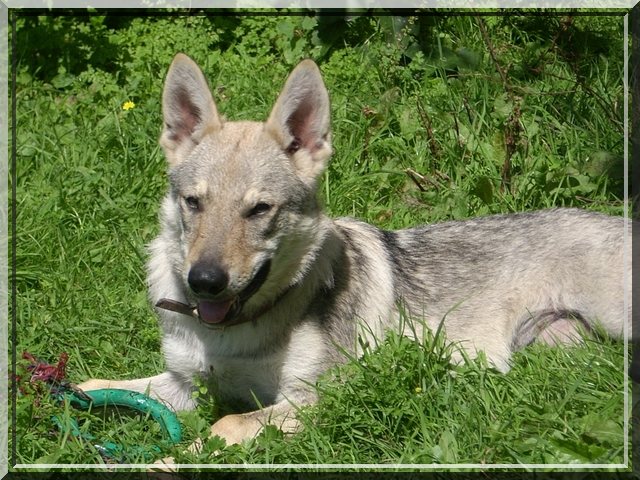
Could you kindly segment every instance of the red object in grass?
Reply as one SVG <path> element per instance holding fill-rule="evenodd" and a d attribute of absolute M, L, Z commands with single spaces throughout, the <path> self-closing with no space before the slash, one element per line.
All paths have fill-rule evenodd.
<path fill-rule="evenodd" d="M 22 355 L 22 358 L 28 360 L 32 363 L 26 367 L 31 374 L 30 382 L 33 383 L 37 381 L 41 381 L 48 384 L 53 384 L 58 383 L 64 380 L 66 373 L 66 364 L 69 358 L 67 352 L 61 352 L 57 365 L 50 365 L 36 358 L 31 354 L 25 351 Z"/>

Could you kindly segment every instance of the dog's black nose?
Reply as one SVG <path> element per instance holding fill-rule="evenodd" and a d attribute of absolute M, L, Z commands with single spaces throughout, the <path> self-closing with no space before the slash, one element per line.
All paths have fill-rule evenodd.
<path fill-rule="evenodd" d="M 224 270 L 217 268 L 206 267 L 202 265 L 195 264 L 190 270 L 188 276 L 188 284 L 195 294 L 203 294 L 216 295 L 222 292 L 227 287 L 229 279 L 228 274 Z"/>

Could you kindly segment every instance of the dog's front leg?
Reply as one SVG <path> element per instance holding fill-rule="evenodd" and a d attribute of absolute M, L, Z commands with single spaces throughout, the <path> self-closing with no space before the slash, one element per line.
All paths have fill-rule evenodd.
<path fill-rule="evenodd" d="M 237 444 L 248 438 L 256 438 L 266 425 L 273 425 L 282 430 L 285 435 L 295 434 L 300 429 L 300 423 L 296 416 L 296 410 L 288 400 L 269 407 L 242 414 L 234 414 L 225 416 L 212 425 L 210 437 L 218 436 L 226 441 L 227 445 Z M 167 471 L 176 471 L 174 458 L 169 457 L 155 462 L 158 466 L 152 470 Z M 193 455 L 202 452 L 205 440 L 197 439 L 188 449 Z M 215 455 L 219 452 L 211 452 Z"/>
<path fill-rule="evenodd" d="M 141 379 L 127 380 L 113 380 L 91 379 L 77 386 L 84 391 L 88 391 L 102 389 L 118 389 L 131 390 L 139 393 L 146 394 L 161 401 L 174 411 L 183 410 L 191 410 L 195 408 L 196 403 L 192 398 L 193 384 L 177 374 L 173 372 L 166 372 L 156 376 Z"/>
<path fill-rule="evenodd" d="M 237 444 L 241 443 L 244 439 L 254 438 L 259 435 L 266 425 L 273 425 L 282 430 L 285 435 L 291 435 L 296 433 L 300 427 L 300 423 L 296 416 L 295 408 L 287 401 L 285 401 L 266 408 L 242 414 L 233 414 L 225 416 L 212 425 L 210 432 L 210 438 L 217 436 L 225 440 L 227 445 Z M 199 453 L 202 449 L 204 442 L 202 439 L 197 439 L 188 449 L 193 453 Z"/>
<path fill-rule="evenodd" d="M 211 437 L 218 436 L 226 441 L 227 445 L 241 443 L 244 439 L 256 437 L 263 429 L 267 425 L 273 425 L 282 430 L 286 436 L 296 433 L 300 427 L 300 423 L 296 417 L 296 410 L 288 401 L 284 401 L 275 405 L 258 410 L 242 414 L 227 415 L 216 422 L 211 428 Z"/>

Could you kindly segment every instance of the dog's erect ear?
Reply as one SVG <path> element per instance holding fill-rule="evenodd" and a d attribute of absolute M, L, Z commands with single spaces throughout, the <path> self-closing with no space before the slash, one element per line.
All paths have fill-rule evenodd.
<path fill-rule="evenodd" d="M 202 71 L 192 59 L 179 52 L 174 58 L 170 66 L 166 77 L 162 100 L 162 106 L 164 126 L 160 141 L 165 153 L 168 162 L 173 165 L 180 163 L 206 135 L 222 128 L 223 119 L 219 115 L 204 75 Z"/>
<path fill-rule="evenodd" d="M 266 129 L 276 140 L 289 155 L 298 173 L 307 181 L 313 182 L 325 168 L 331 154 L 330 109 L 329 97 L 318 67 L 312 60 L 307 59 L 302 61 L 290 74 L 282 91 L 266 123 Z"/>

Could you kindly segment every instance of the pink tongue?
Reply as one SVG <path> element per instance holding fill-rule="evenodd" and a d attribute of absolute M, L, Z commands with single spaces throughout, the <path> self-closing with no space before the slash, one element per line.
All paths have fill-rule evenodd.
<path fill-rule="evenodd" d="M 218 323 L 222 321 L 229 310 L 233 299 L 222 302 L 218 302 L 200 301 L 198 304 L 198 308 L 199 314 L 202 320 L 207 323 Z"/>

